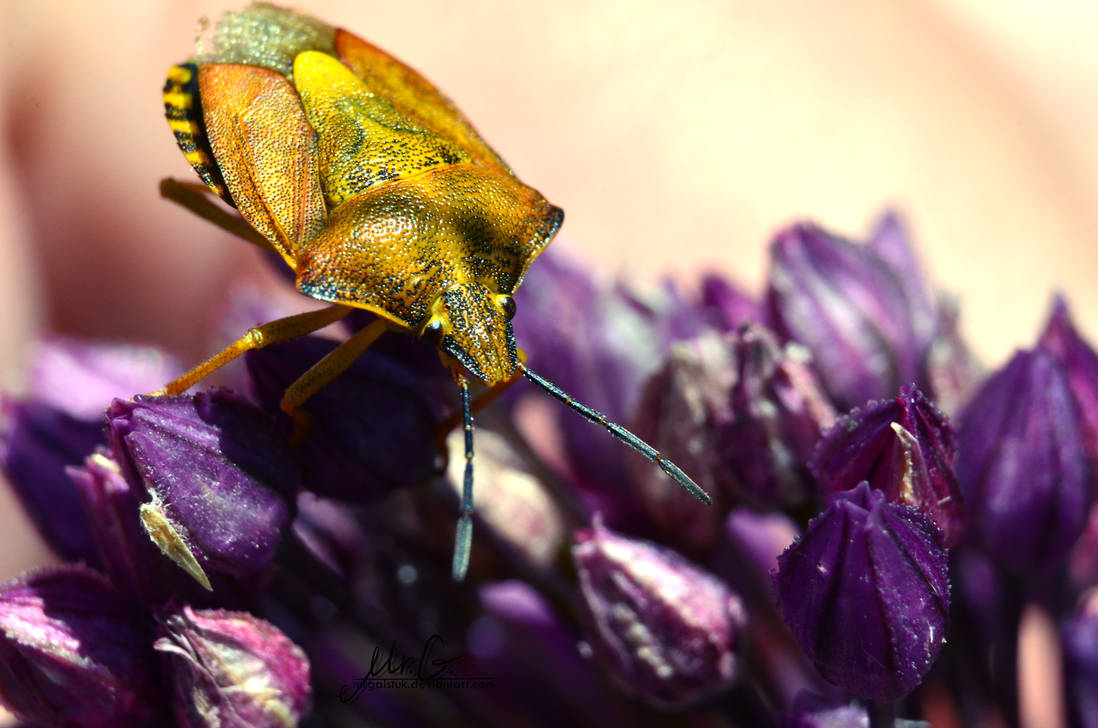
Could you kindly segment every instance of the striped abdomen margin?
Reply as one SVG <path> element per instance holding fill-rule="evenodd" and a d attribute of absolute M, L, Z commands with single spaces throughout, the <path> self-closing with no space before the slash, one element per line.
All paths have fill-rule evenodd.
<path fill-rule="evenodd" d="M 235 206 L 227 189 L 220 171 L 214 159 L 205 130 L 197 79 L 197 65 L 189 63 L 174 66 L 169 70 L 163 91 L 166 118 L 185 157 L 205 184 L 216 194 L 231 205 Z"/>

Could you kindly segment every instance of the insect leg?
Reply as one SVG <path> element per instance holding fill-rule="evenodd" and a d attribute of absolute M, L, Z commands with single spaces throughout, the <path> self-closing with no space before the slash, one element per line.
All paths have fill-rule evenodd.
<path fill-rule="evenodd" d="M 359 331 L 326 355 L 286 388 L 280 404 L 280 409 L 295 419 L 295 429 L 290 442 L 299 442 L 307 432 L 310 422 L 308 414 L 301 408 L 304 403 L 321 389 L 349 368 L 353 362 L 385 332 L 387 325 L 385 321 L 379 319 Z"/>
<path fill-rule="evenodd" d="M 517 370 L 511 378 L 497 382 L 473 397 L 471 403 L 471 413 L 475 415 L 494 401 L 505 392 L 522 376 Z M 444 441 L 449 432 L 462 423 L 462 414 L 454 413 L 441 423 L 436 429 L 436 436 L 440 441 Z"/>
<path fill-rule="evenodd" d="M 456 531 L 452 568 L 452 579 L 459 582 L 464 580 L 469 564 L 473 527 L 472 515 L 473 511 L 473 418 L 468 383 L 464 376 L 458 375 L 458 382 L 461 400 L 464 435 L 465 465 L 459 518 Z"/>
<path fill-rule="evenodd" d="M 281 254 L 275 246 L 240 217 L 229 212 L 220 205 L 213 202 L 210 198 L 211 192 L 206 186 L 177 180 L 170 178 L 160 180 L 159 188 L 161 196 L 181 206 L 230 233 L 265 250 Z"/>
<path fill-rule="evenodd" d="M 199 381 L 245 352 L 254 349 L 299 337 L 322 328 L 347 316 L 354 309 L 337 304 L 325 308 L 287 317 L 252 328 L 243 336 L 220 352 L 168 384 L 162 389 L 151 394 L 156 395 L 173 395 L 181 393 Z"/>
<path fill-rule="evenodd" d="M 558 387 L 533 372 L 520 362 L 517 366 L 525 376 L 558 400 L 577 412 L 590 422 L 601 425 L 614 437 L 656 464 L 671 478 L 693 496 L 704 503 L 711 504 L 710 496 L 676 465 L 662 456 L 657 450 L 620 425 L 610 421 L 601 413 L 577 401 Z"/>

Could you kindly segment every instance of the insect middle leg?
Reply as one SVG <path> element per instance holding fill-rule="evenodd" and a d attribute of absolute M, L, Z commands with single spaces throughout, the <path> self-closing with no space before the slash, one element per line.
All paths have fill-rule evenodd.
<path fill-rule="evenodd" d="M 163 389 L 152 393 L 154 395 L 173 395 L 181 393 L 202 379 L 247 351 L 296 338 L 320 329 L 347 316 L 354 309 L 339 304 L 335 304 L 325 308 L 287 317 L 252 328 L 243 336 L 220 352 L 166 385 Z"/>
<path fill-rule="evenodd" d="M 388 326 L 386 322 L 379 319 L 360 330 L 325 356 L 286 388 L 279 408 L 294 419 L 295 427 L 290 442 L 299 442 L 307 432 L 311 422 L 309 415 L 301 408 L 304 403 L 321 389 L 344 372 L 384 333 Z"/>

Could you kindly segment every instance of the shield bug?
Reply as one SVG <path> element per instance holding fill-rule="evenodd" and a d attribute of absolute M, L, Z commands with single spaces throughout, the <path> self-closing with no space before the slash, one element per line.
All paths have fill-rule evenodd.
<path fill-rule="evenodd" d="M 363 308 L 379 318 L 347 340 L 287 388 L 280 407 L 293 416 L 310 396 L 341 373 L 386 330 L 416 333 L 436 346 L 459 386 L 466 459 L 452 573 L 460 581 L 467 569 L 472 532 L 473 424 L 469 377 L 495 388 L 522 376 L 650 460 L 695 497 L 709 503 L 706 493 L 654 448 L 530 370 L 519 358 L 510 320 L 515 310 L 513 295 L 531 263 L 554 237 L 564 213 L 518 179 L 449 99 L 415 71 L 359 37 L 295 12 L 259 3 L 240 12 L 226 14 L 199 44 L 194 59 L 170 69 L 164 92 L 166 114 L 180 148 L 210 192 L 236 208 L 248 227 L 184 184 L 165 179 L 161 192 L 213 221 L 280 255 L 295 273 L 297 290 L 331 306 L 257 326 L 230 346 L 164 387 L 160 394 L 178 394 L 245 351 L 310 333 Z"/>

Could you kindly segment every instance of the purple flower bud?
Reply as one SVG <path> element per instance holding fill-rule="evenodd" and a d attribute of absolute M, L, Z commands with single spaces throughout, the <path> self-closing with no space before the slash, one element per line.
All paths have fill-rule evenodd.
<path fill-rule="evenodd" d="M 155 648 L 166 656 L 166 667 L 172 688 L 175 717 L 180 728 L 252 728 L 268 726 L 295 726 L 308 710 L 312 693 L 309 678 L 309 663 L 304 653 L 275 626 L 248 613 L 219 610 L 196 610 L 186 606 L 163 615 L 161 622 L 163 636 L 155 642 Z"/>
<path fill-rule="evenodd" d="M 607 530 L 596 516 L 592 528 L 577 532 L 573 553 L 590 630 L 590 640 L 597 657 L 621 684 L 652 704 L 668 707 L 679 706 L 728 686 L 737 675 L 746 617 L 742 601 L 715 577 L 698 568 L 673 551 L 646 542 L 629 539 Z"/>
<path fill-rule="evenodd" d="M 152 719 L 161 703 L 156 665 L 151 648 L 151 632 L 139 613 L 100 575 L 84 567 L 67 566 L 30 573 L 0 585 L 0 703 L 24 720 L 49 726 L 76 726 L 80 728 L 114 728 L 118 726 L 139 726 Z"/>
<path fill-rule="evenodd" d="M 952 415 L 966 405 L 985 375 L 984 368 L 972 353 L 959 330 L 959 308 L 955 297 L 943 294 L 939 298 L 938 305 L 939 311 L 937 331 L 926 353 L 921 381 L 925 382 L 935 402 L 945 413 Z"/>
<path fill-rule="evenodd" d="M 280 536 L 291 518 L 288 500 L 294 497 L 299 486 L 298 471 L 274 424 L 264 414 L 225 389 L 189 396 L 163 397 L 140 396 L 131 401 L 115 400 L 110 409 L 108 432 L 113 454 L 131 483 L 151 498 L 139 508 L 143 526 L 160 549 L 206 588 L 210 588 L 206 570 L 240 577 L 254 573 L 273 558 Z"/>
<path fill-rule="evenodd" d="M 192 598 L 202 598 L 198 585 L 165 557 L 149 539 L 139 516 L 142 493 L 136 493 L 123 476 L 121 469 L 109 453 L 101 448 L 86 459 L 82 467 L 70 467 L 66 469 L 84 504 L 88 522 L 102 558 L 104 568 L 115 586 L 130 596 L 152 601 L 163 601 L 173 595 L 187 595 Z"/>
<path fill-rule="evenodd" d="M 97 567 L 101 562 L 79 495 L 65 472 L 65 467 L 81 463 L 103 440 L 102 423 L 85 422 L 47 404 L 31 400 L 22 403 L 0 396 L 0 466 L 19 501 L 45 541 L 61 558 L 72 560 L 82 560 Z"/>
<path fill-rule="evenodd" d="M 709 313 L 711 322 L 721 331 L 733 331 L 746 321 L 762 321 L 763 312 L 757 302 L 726 278 L 717 274 L 705 274 L 701 280 L 701 307 Z"/>
<path fill-rule="evenodd" d="M 873 402 L 842 417 L 825 435 L 816 450 L 810 465 L 823 491 L 831 493 L 849 490 L 865 479 L 874 488 L 883 492 L 890 501 L 916 507 L 932 519 L 942 531 L 944 545 L 949 548 L 957 544 L 963 532 L 963 500 L 952 467 L 956 449 L 954 434 L 947 418 L 915 386 L 907 385 L 896 398 Z"/>
<path fill-rule="evenodd" d="M 307 491 L 302 491 L 297 498 L 297 512 L 292 528 L 294 536 L 317 561 L 324 564 L 342 578 L 350 577 L 363 551 L 366 539 L 364 531 L 349 509 L 339 503 L 319 497 Z"/>
<path fill-rule="evenodd" d="M 948 563 L 932 523 L 915 509 L 887 502 L 884 495 L 863 482 L 810 522 L 804 536 L 781 555 L 775 581 L 779 607 L 798 641 L 825 679 L 854 692 L 879 701 L 890 701 L 905 696 L 921 682 L 944 644 L 949 607 Z"/>
<path fill-rule="evenodd" d="M 737 568 L 750 568 L 760 582 L 769 582 L 769 575 L 777 569 L 777 559 L 799 535 L 797 527 L 790 518 L 779 512 L 760 513 L 745 507 L 732 509 L 725 523 L 726 536 L 736 547 L 739 554 L 747 557 L 748 563 L 736 563 Z"/>
<path fill-rule="evenodd" d="M 1050 566 L 1062 559 L 1083 530 L 1092 498 L 1093 476 L 1083 424 L 1065 372 L 1053 355 L 1041 349 L 1017 353 L 1006 366 L 986 381 L 961 416 L 956 473 L 969 511 L 969 529 L 1000 562 L 1018 571 L 1031 571 Z"/>
<path fill-rule="evenodd" d="M 716 502 L 712 507 L 691 498 L 683 498 L 681 488 L 654 465 L 639 458 L 630 459 L 633 489 L 658 533 L 680 545 L 687 545 L 693 550 L 708 550 L 720 541 L 722 513 L 736 486 L 731 474 L 722 462 L 718 425 L 729 419 L 729 392 L 736 374 L 731 349 L 723 335 L 711 334 L 674 345 L 662 368 L 646 383 L 633 425 L 633 431 L 688 473 Z"/>
<path fill-rule="evenodd" d="M 555 561 L 566 534 L 561 513 L 538 479 L 523 465 L 511 446 L 498 435 L 486 429 L 476 433 L 477 514 L 511 549 L 521 554 L 532 564 L 549 568 Z M 450 453 L 448 477 L 456 499 L 460 493 L 465 463 L 463 455 L 463 432 L 457 428 L 446 440 Z"/>
<path fill-rule="evenodd" d="M 30 369 L 29 396 L 24 402 L 0 397 L 0 466 L 13 488 L 14 492 L 47 544 L 61 557 L 97 566 L 102 564 L 79 495 L 64 471 L 66 466 L 79 466 L 103 440 L 104 411 L 112 398 L 157 388 L 177 374 L 178 364 L 157 349 L 136 346 L 96 344 L 57 338 L 38 343 Z"/>
<path fill-rule="evenodd" d="M 644 383 L 657 368 L 673 342 L 695 336 L 704 321 L 704 314 L 670 290 L 641 299 L 638 294 L 593 278 L 586 269 L 549 250 L 540 257 L 516 295 L 517 311 L 513 326 L 531 367 L 580 401 L 619 422 L 628 421 L 635 410 Z M 631 457 L 613 438 L 592 436 L 590 424 L 566 408 L 551 409 L 560 427 L 574 479 L 586 490 L 611 504 L 620 498 L 620 484 L 627 482 Z"/>
<path fill-rule="evenodd" d="M 1070 725 L 1080 728 L 1098 728 L 1098 595 L 1092 593 L 1075 616 L 1065 621 L 1061 629 L 1061 635 L 1068 711 L 1071 718 Z"/>
<path fill-rule="evenodd" d="M 767 301 L 774 326 L 779 335 L 801 342 L 813 352 L 816 368 L 831 396 L 847 409 L 889 394 L 917 376 L 927 342 L 918 335 L 905 288 L 896 270 L 873 249 L 843 240 L 810 223 L 800 223 L 781 231 L 774 240 Z"/>
<path fill-rule="evenodd" d="M 803 502 L 810 489 L 811 477 L 806 464 L 823 431 L 832 424 L 835 414 L 807 363 L 808 353 L 794 345 L 781 346 L 770 332 L 762 326 L 749 323 L 741 327 L 730 340 L 736 367 L 736 376 L 731 390 L 729 419 L 720 425 L 719 439 L 721 455 L 738 483 L 740 491 L 751 500 L 769 505 L 793 505 Z"/>
<path fill-rule="evenodd" d="M 907 225 L 899 213 L 892 209 L 883 213 L 877 221 L 865 247 L 878 255 L 894 274 L 906 301 L 912 328 L 918 341 L 927 343 L 935 334 L 939 324 L 939 311 L 933 292 L 920 263 Z"/>
<path fill-rule="evenodd" d="M 438 398 L 425 391 L 420 378 L 403 364 L 368 350 L 349 370 L 310 398 L 304 407 L 312 423 L 298 451 L 306 489 L 323 496 L 359 502 L 377 501 L 395 489 L 423 481 L 441 470 L 442 460 L 436 448 L 436 429 L 442 419 L 443 408 Z M 247 365 L 258 400 L 266 410 L 281 416 L 279 403 L 287 386 L 337 346 L 334 341 L 317 337 L 306 337 L 247 353 Z M 449 396 L 456 401 L 456 393 L 451 389 Z"/>
<path fill-rule="evenodd" d="M 478 590 L 483 612 L 472 623 L 467 636 L 467 648 L 471 664 L 462 668 L 466 674 L 497 676 L 497 689 L 486 696 L 487 701 L 499 705 L 498 712 L 510 718 L 506 723 L 513 725 L 535 725 L 542 722 L 541 716 L 553 716 L 553 721 L 576 725 L 642 725 L 651 712 L 647 707 L 616 692 L 607 690 L 598 665 L 576 646 L 579 641 L 571 626 L 563 620 L 539 592 L 520 580 L 486 584 Z"/>
<path fill-rule="evenodd" d="M 1039 348 L 1054 353 L 1066 372 L 1068 385 L 1079 406 L 1082 421 L 1087 433 L 1092 456 L 1098 456 L 1098 355 L 1079 334 L 1073 323 L 1066 301 L 1058 296 L 1054 302 L 1053 311 L 1039 342 Z"/>

